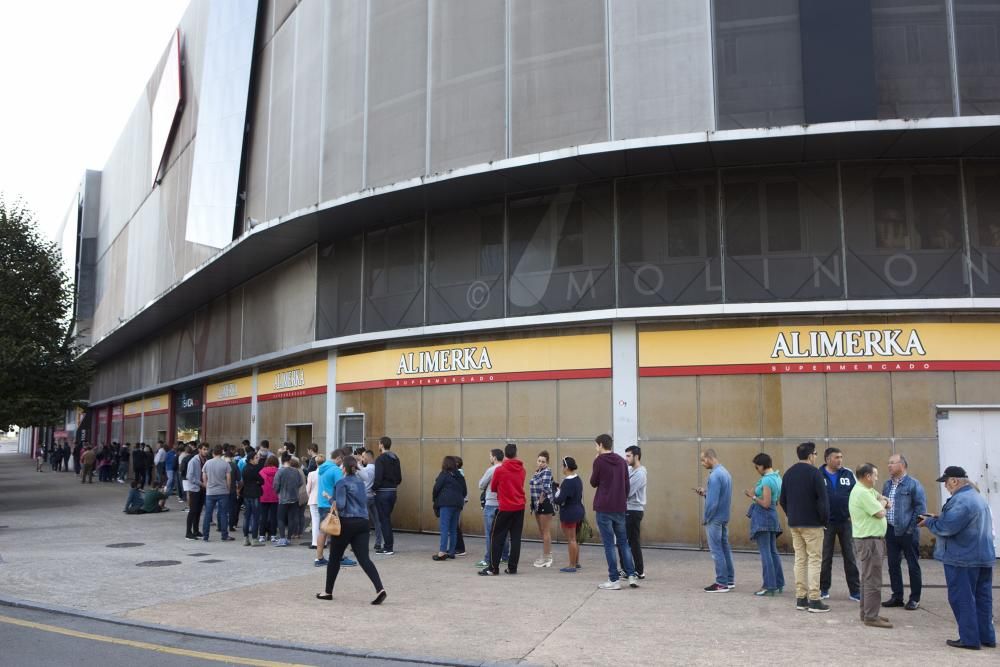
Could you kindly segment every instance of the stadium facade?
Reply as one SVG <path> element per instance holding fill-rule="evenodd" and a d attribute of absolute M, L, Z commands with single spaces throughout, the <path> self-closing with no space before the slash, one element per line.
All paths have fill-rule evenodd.
<path fill-rule="evenodd" d="M 515 440 L 528 462 L 541 450 L 577 459 L 588 476 L 595 434 L 611 432 L 619 448 L 639 443 L 651 479 L 644 534 L 650 543 L 700 544 L 699 451 L 714 447 L 741 491 L 755 483 L 751 457 L 766 450 L 784 471 L 802 440 L 842 448 L 851 466 L 903 452 L 937 504 L 936 476 L 942 464 L 962 464 L 988 489 L 1000 464 L 1000 63 L 1000 3 L 989 0 L 385 0 L 193 2 L 165 50 L 103 171 L 87 173 L 66 229 L 76 257 L 77 325 L 98 368 L 81 428 L 91 442 L 289 440 L 326 449 L 392 437 L 405 473 L 396 515 L 404 528 L 436 530 L 429 490 L 444 454 L 461 454 L 470 480 L 482 473 L 490 449 Z M 736 542 L 747 541 L 739 508 L 731 530 Z M 478 511 L 463 518 L 467 533 L 480 529 Z"/>

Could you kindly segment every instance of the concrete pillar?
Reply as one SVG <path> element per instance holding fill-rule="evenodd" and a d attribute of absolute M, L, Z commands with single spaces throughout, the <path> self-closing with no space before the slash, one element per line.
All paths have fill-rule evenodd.
<path fill-rule="evenodd" d="M 337 404 L 336 382 L 337 360 L 338 354 L 336 348 L 328 351 L 327 397 L 326 408 L 326 452 L 331 451 L 339 446 L 339 430 Z"/>
<path fill-rule="evenodd" d="M 251 402 L 250 431 L 249 440 L 254 448 L 259 447 L 258 434 L 258 370 L 255 366 L 252 373 Z"/>
<path fill-rule="evenodd" d="M 637 335 L 635 322 L 616 322 L 612 326 L 612 371 L 613 435 L 616 451 L 624 456 L 626 446 L 637 444 L 638 434 L 638 376 Z"/>

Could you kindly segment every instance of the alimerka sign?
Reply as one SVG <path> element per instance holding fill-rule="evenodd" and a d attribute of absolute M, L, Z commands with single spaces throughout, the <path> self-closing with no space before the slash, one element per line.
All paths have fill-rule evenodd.
<path fill-rule="evenodd" d="M 639 337 L 640 376 L 799 373 L 943 371 L 968 370 L 1000 370 L 1000 323 L 947 323 L 873 324 L 843 326 L 732 328 L 640 332 Z"/>
<path fill-rule="evenodd" d="M 206 389 L 206 408 L 213 408 L 231 406 L 251 403 L 252 397 L 252 376 L 240 377 L 208 385 Z"/>
<path fill-rule="evenodd" d="M 565 379 L 611 377 L 611 341 L 608 333 L 563 335 L 408 348 L 396 348 L 339 357 L 337 363 L 337 391 L 346 391 L 375 388 Z"/>
<path fill-rule="evenodd" d="M 302 397 L 327 393 L 327 360 L 301 364 L 272 371 L 258 373 L 258 400 L 262 401 Z"/>

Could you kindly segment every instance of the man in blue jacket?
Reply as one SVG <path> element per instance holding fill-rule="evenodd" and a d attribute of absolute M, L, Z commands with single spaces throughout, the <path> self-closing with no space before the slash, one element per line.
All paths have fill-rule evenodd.
<path fill-rule="evenodd" d="M 715 450 L 707 448 L 701 455 L 701 463 L 709 472 L 705 488 L 699 488 L 695 491 L 705 498 L 703 521 L 706 531 L 707 540 L 715 565 L 716 581 L 703 589 L 707 592 L 727 592 L 735 587 L 731 547 L 728 538 L 728 526 L 732 496 L 732 476 L 718 460 Z"/>
<path fill-rule="evenodd" d="M 882 495 L 888 499 L 886 544 L 888 565 L 892 595 L 890 599 L 882 603 L 883 607 L 904 607 L 901 559 L 906 558 L 910 585 L 910 596 L 905 605 L 906 610 L 918 610 L 922 589 L 922 574 L 919 562 L 919 531 L 917 524 L 920 515 L 927 511 L 925 491 L 919 481 L 907 474 L 908 465 L 904 455 L 894 454 L 888 461 L 889 478 L 883 486 Z"/>
<path fill-rule="evenodd" d="M 843 465 L 844 456 L 841 450 L 835 447 L 828 447 L 824 453 L 824 464 L 820 467 L 826 487 L 829 504 L 829 520 L 824 532 L 823 551 L 820 579 L 821 599 L 828 599 L 832 580 L 832 565 L 835 540 L 839 540 L 844 564 L 844 571 L 851 601 L 860 601 L 860 577 L 855 556 L 850 515 L 848 504 L 851 493 L 856 483 L 854 473 Z"/>
<path fill-rule="evenodd" d="M 949 466 L 937 481 L 943 483 L 951 496 L 942 509 L 940 515 L 925 515 L 918 525 L 926 527 L 936 538 L 934 557 L 943 563 L 950 604 L 958 625 L 959 640 L 946 640 L 947 645 L 955 648 L 979 650 L 981 646 L 996 648 L 995 629 L 992 620 L 992 577 L 996 556 L 994 548 L 992 518 L 989 505 L 970 482 L 964 469 L 957 466 Z"/>

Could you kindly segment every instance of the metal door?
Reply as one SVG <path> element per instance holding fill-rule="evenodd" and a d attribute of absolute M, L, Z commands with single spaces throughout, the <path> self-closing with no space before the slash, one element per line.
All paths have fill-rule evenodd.
<path fill-rule="evenodd" d="M 993 516 L 995 550 L 1000 554 L 1000 541 L 996 529 L 997 518 L 1000 514 L 1000 408 L 967 408 L 948 406 L 939 409 L 937 422 L 939 443 L 940 470 L 952 464 L 965 468 L 970 479 L 987 499 Z"/>

